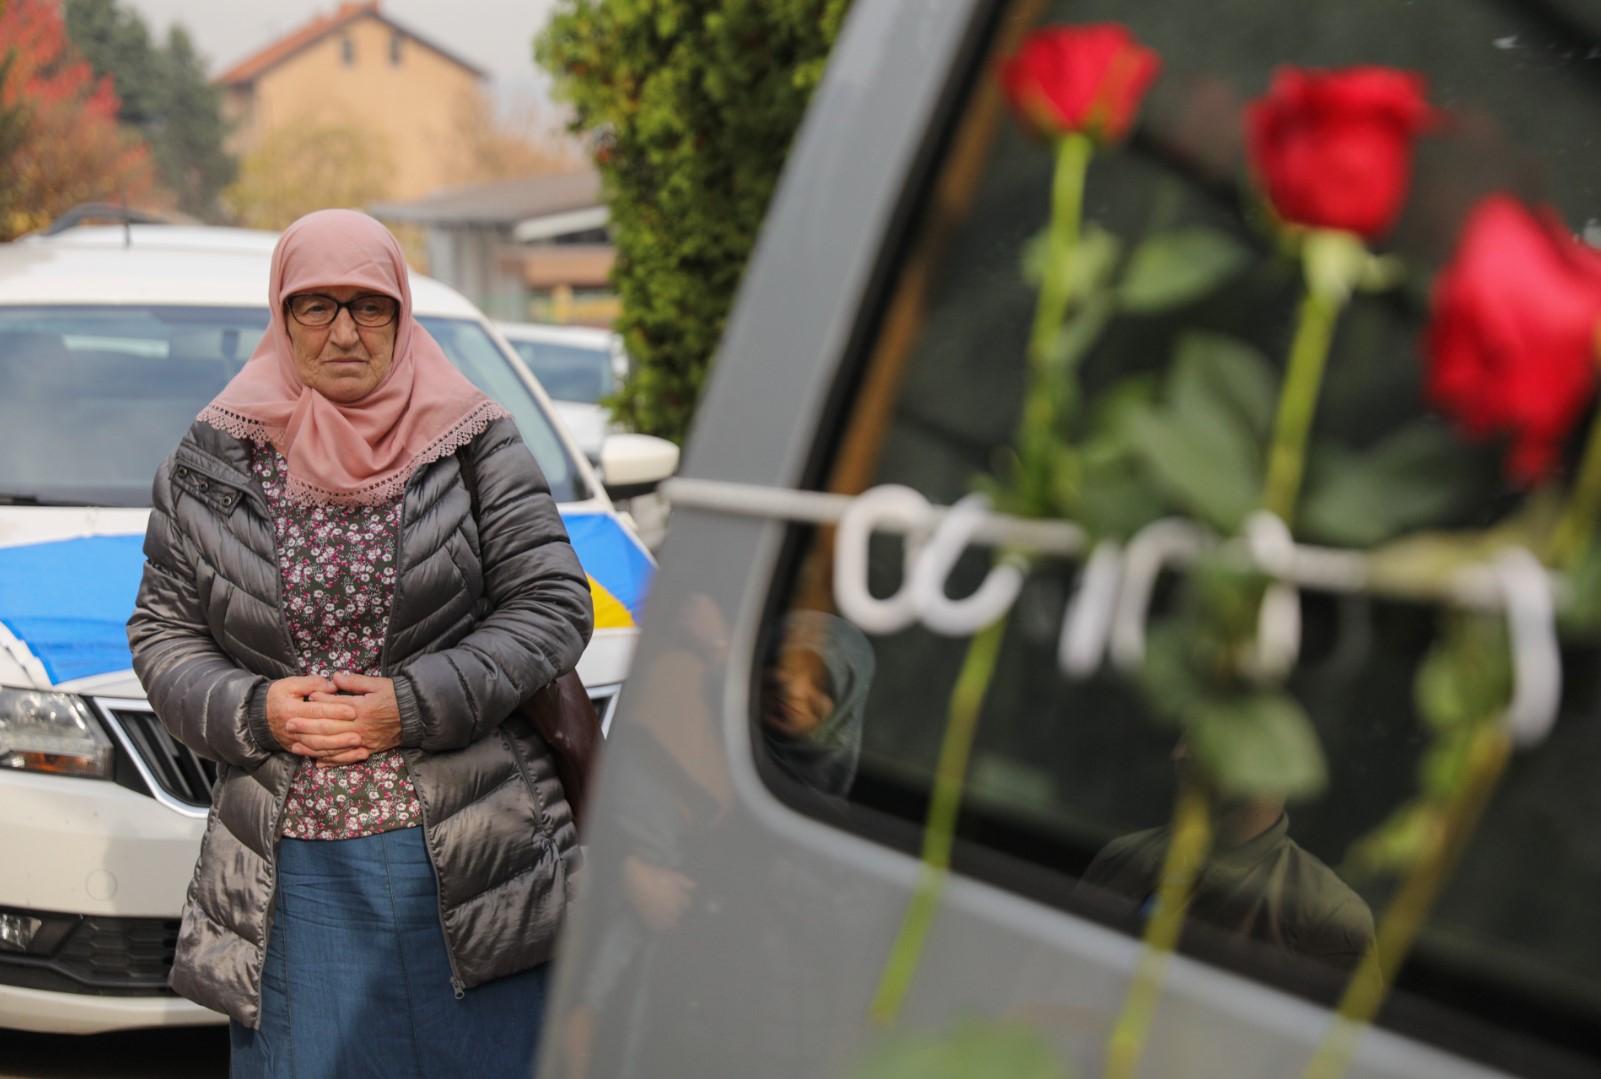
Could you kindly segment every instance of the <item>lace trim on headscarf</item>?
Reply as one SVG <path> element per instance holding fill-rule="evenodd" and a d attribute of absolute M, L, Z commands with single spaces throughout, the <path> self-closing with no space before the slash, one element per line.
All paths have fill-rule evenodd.
<path fill-rule="evenodd" d="M 479 436 L 496 420 L 510 417 L 510 413 L 496 402 L 486 399 L 396 470 L 349 492 L 334 492 L 306 482 L 289 471 L 285 488 L 285 496 L 296 503 L 323 505 L 379 505 L 400 497 L 411 477 L 419 468 L 453 454 Z M 203 410 L 196 419 L 234 438 L 274 446 L 287 460 L 288 450 L 283 431 L 271 429 L 264 423 L 213 404 Z"/>

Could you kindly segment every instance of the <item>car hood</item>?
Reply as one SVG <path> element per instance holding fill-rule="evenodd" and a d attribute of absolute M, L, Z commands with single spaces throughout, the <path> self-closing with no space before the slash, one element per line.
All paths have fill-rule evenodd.
<path fill-rule="evenodd" d="M 0 683 L 132 697 L 143 695 L 132 675 L 125 629 L 143 571 L 143 538 L 148 510 L 37 507 L 0 507 Z M 592 503 L 562 506 L 562 514 L 574 547 L 589 576 L 595 609 L 596 640 L 579 671 L 590 685 L 621 681 L 655 568 L 653 560 L 629 528 L 612 511 Z"/>

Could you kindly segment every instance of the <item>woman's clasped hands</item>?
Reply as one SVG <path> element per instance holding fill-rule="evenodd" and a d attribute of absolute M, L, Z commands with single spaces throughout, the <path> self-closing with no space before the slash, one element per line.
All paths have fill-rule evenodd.
<path fill-rule="evenodd" d="M 267 724 L 278 742 L 292 753 L 314 759 L 319 768 L 357 763 L 399 744 L 401 726 L 392 679 L 337 672 L 331 679 L 318 676 L 302 676 L 276 680 L 269 685 L 266 699 Z"/>

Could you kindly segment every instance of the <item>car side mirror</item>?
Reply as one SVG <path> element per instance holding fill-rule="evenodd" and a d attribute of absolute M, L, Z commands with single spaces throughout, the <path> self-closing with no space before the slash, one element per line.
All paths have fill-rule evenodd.
<path fill-rule="evenodd" d="M 676 472 L 681 452 L 676 444 L 657 437 L 632 433 L 614 433 L 606 438 L 600 450 L 600 467 L 602 479 L 609 495 L 615 500 L 624 500 L 650 493 Z"/>

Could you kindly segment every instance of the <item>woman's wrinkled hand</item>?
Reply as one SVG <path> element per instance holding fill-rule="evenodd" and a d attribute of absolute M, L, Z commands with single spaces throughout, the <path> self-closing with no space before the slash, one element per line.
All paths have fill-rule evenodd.
<path fill-rule="evenodd" d="M 351 726 L 357 715 L 356 709 L 344 698 L 333 696 L 336 685 L 332 680 L 319 676 L 302 676 L 275 680 L 269 684 L 266 697 L 266 720 L 271 733 L 280 745 L 299 755 L 325 759 L 344 756 L 361 749 L 361 739 Z M 305 724 L 321 724 L 324 728 L 315 734 L 302 733 Z"/>
<path fill-rule="evenodd" d="M 355 763 L 400 744 L 401 726 L 393 681 L 388 678 L 366 676 L 339 671 L 333 676 L 331 689 L 322 689 L 309 695 L 311 703 L 349 708 L 352 714 L 348 720 L 311 718 L 293 720 L 288 726 L 290 734 L 308 750 L 333 749 L 331 753 L 308 752 L 303 755 L 316 756 L 319 767 Z M 349 741 L 353 733 L 357 740 Z"/>

